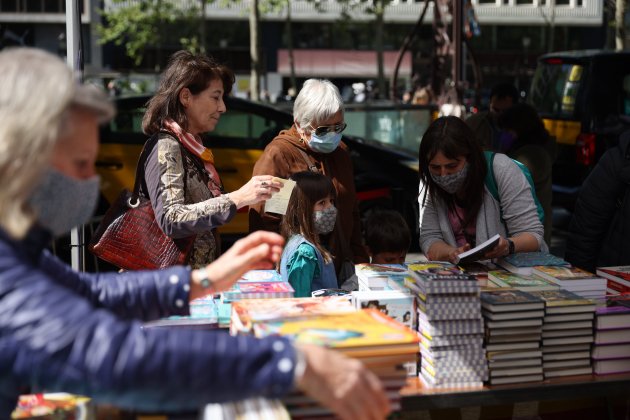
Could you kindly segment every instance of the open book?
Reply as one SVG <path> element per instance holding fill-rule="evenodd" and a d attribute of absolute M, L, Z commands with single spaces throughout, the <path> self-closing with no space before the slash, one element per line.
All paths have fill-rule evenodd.
<path fill-rule="evenodd" d="M 471 249 L 458 255 L 457 264 L 464 264 L 474 262 L 484 258 L 485 253 L 489 251 L 499 243 L 500 238 L 500 234 L 496 234 L 490 238 L 482 243 Z"/>

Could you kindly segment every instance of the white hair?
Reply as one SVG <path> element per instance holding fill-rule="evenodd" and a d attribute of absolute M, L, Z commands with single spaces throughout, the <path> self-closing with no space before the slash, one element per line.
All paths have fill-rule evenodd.
<path fill-rule="evenodd" d="M 104 101 L 77 84 L 69 67 L 58 57 L 42 50 L 21 47 L 2 50 L 0 54 L 0 182 L 0 225 L 7 233 L 16 238 L 22 238 L 34 222 L 34 215 L 30 210 L 27 202 L 36 184 L 49 164 L 52 150 L 59 137 L 61 128 L 69 124 L 68 115 L 72 107 L 87 108 L 97 115 L 100 121 L 113 117 L 113 105 L 106 106 Z"/>
<path fill-rule="evenodd" d="M 312 125 L 315 129 L 315 125 L 332 117 L 339 111 L 344 112 L 344 104 L 338 89 L 333 83 L 328 80 L 314 79 L 308 79 L 304 83 L 302 88 L 296 98 L 294 103 L 293 112 L 294 119 L 302 129 L 310 133 L 309 125 Z"/>

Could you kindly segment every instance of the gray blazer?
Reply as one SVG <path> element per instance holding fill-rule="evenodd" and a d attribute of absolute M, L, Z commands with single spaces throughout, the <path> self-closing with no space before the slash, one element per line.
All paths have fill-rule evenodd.
<path fill-rule="evenodd" d="M 517 236 L 522 233 L 532 234 L 538 241 L 540 251 L 549 251 L 543 237 L 544 233 L 543 226 L 538 218 L 536 208 L 528 181 L 515 163 L 507 155 L 497 153 L 494 160 L 493 166 L 501 203 L 495 200 L 485 187 L 483 200 L 476 222 L 476 243 L 479 244 L 498 233 L 503 237 L 508 237 L 506 226 L 510 237 Z M 420 185 L 419 193 L 420 215 L 420 243 L 422 251 L 426 254 L 433 243 L 441 240 L 452 246 L 456 246 L 455 237 L 448 218 L 448 210 L 445 202 L 438 198 L 435 203 L 429 195 L 423 207 L 424 186 Z M 500 216 L 501 208 L 503 212 L 503 223 Z"/>

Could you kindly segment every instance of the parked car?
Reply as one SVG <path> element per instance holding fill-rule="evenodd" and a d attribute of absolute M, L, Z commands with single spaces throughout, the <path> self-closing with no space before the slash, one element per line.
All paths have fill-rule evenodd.
<path fill-rule="evenodd" d="M 365 216 L 374 208 L 393 208 L 401 212 L 412 229 L 412 235 L 416 243 L 418 238 L 418 210 L 417 201 L 418 181 L 417 156 L 401 148 L 351 136 L 344 136 L 343 140 L 349 147 L 355 170 L 355 181 L 361 214 Z M 204 143 L 212 149 L 226 191 L 236 190 L 251 178 L 253 167 L 265 147 L 280 130 L 290 127 L 293 120 L 290 113 L 265 105 L 229 96 L 226 100 L 227 111 L 221 118 L 215 130 L 204 137 Z M 102 194 L 101 213 L 106 210 L 123 188 L 132 189 L 138 156 L 147 137 L 142 133 L 141 124 L 145 105 L 150 96 L 135 96 L 116 99 L 117 115 L 101 132 L 101 146 L 96 165 L 102 181 Z M 240 210 L 234 219 L 220 229 L 224 242 L 230 242 L 248 232 L 248 222 L 247 207 Z"/>
<path fill-rule="evenodd" d="M 630 51 L 620 51 L 586 50 L 545 54 L 539 58 L 528 101 L 537 109 L 551 135 L 555 136 L 558 146 L 558 155 L 553 171 L 554 203 L 572 209 L 580 186 L 601 155 L 610 147 L 616 144 L 620 133 L 630 127 Z"/>

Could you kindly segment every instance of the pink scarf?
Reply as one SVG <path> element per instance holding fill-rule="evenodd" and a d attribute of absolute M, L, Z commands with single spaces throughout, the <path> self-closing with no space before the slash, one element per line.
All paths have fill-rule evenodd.
<path fill-rule="evenodd" d="M 210 182 L 207 184 L 214 197 L 222 195 L 220 177 L 214 165 L 214 157 L 212 151 L 204 146 L 200 136 L 192 134 L 183 130 L 178 123 L 171 119 L 168 118 L 164 120 L 163 124 L 166 129 L 176 135 L 180 143 L 189 151 L 200 158 L 203 161 L 205 169 L 210 176 Z"/>

